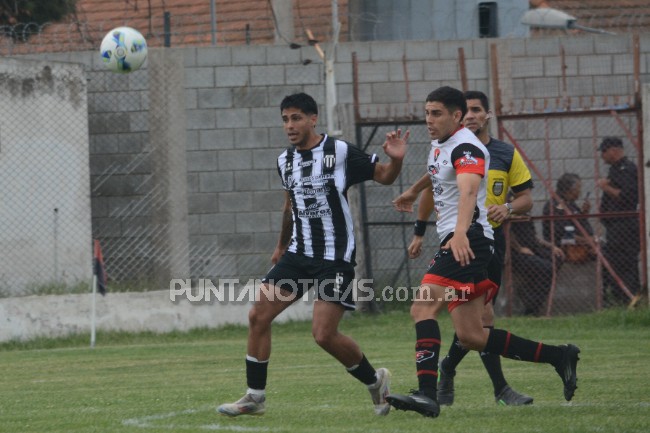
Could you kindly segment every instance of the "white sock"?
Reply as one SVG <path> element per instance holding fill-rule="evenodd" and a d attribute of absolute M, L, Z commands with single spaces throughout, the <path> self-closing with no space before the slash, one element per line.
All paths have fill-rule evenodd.
<path fill-rule="evenodd" d="M 259 403 L 260 402 L 265 400 L 265 390 L 258 390 L 256 389 L 248 388 L 246 393 L 252 395 L 254 400 Z"/>

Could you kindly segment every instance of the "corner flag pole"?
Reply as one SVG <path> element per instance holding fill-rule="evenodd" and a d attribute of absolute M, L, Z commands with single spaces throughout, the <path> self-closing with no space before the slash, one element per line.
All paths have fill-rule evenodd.
<path fill-rule="evenodd" d="M 93 272 L 92 285 L 91 308 L 91 328 L 90 347 L 93 348 L 95 347 L 96 337 L 96 303 L 97 281 L 97 275 Z"/>

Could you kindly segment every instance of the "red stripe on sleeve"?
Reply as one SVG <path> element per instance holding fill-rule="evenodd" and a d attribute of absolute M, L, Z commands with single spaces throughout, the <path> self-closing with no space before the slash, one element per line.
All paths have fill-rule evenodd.
<path fill-rule="evenodd" d="M 457 174 L 468 173 L 480 174 L 483 178 L 485 175 L 485 160 L 482 158 L 468 158 L 464 156 L 456 160 L 455 160 L 453 164 Z"/>

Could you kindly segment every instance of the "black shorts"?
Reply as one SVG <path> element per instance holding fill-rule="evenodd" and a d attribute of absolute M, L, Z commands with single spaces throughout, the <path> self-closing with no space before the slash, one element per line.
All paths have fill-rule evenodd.
<path fill-rule="evenodd" d="M 492 300 L 494 302 L 502 281 L 503 270 L 505 254 L 505 237 L 503 232 L 502 225 L 496 228 L 493 228 L 494 234 L 494 253 L 490 261 L 489 260 L 487 271 L 488 279 L 498 286 Z"/>
<path fill-rule="evenodd" d="M 432 284 L 452 288 L 458 292 L 463 292 L 459 299 L 451 301 L 448 306 L 450 311 L 461 303 L 471 300 L 487 293 L 486 302 L 494 295 L 495 285 L 488 277 L 487 269 L 494 252 L 493 240 L 486 237 L 480 228 L 470 227 L 467 233 L 470 246 L 475 256 L 468 265 L 462 266 L 455 259 L 451 250 L 439 250 L 436 254 L 429 269 L 423 279 L 421 284 Z M 451 234 L 441 242 L 441 248 L 449 241 L 454 234 Z"/>
<path fill-rule="evenodd" d="M 293 294 L 297 297 L 301 297 L 313 287 L 315 291 L 317 299 L 342 305 L 346 310 L 355 310 L 354 289 L 353 281 L 355 276 L 354 266 L 350 263 L 340 260 L 333 261 L 331 260 L 317 259 L 293 253 L 286 252 L 279 261 L 267 274 L 263 279 L 263 283 L 279 287 Z"/>

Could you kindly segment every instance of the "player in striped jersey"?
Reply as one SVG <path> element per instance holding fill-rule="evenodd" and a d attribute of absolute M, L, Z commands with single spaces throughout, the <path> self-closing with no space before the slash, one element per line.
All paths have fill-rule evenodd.
<path fill-rule="evenodd" d="M 524 214 L 532 208 L 532 177 L 519 152 L 511 145 L 490 136 L 488 132 L 488 123 L 491 113 L 487 96 L 481 91 L 465 91 L 468 110 L 464 118 L 464 123 L 486 147 L 490 155 L 490 164 L 488 174 L 486 206 L 489 220 L 494 232 L 495 252 L 488 265 L 488 278 L 499 287 L 501 283 L 505 252 L 505 237 L 503 233 L 502 224 L 511 213 Z M 482 352 L 480 356 L 493 384 L 495 399 L 499 405 L 523 405 L 532 403 L 534 398 L 517 392 L 508 385 L 501 367 L 500 356 Z M 438 390 L 438 402 L 442 405 L 452 405 L 454 400 L 454 378 L 457 366 L 468 352 L 458 342 L 458 338 L 455 334 L 449 352 L 440 363 Z M 419 196 L 418 215 L 413 238 L 408 250 L 410 258 L 415 258 L 420 255 L 423 241 L 424 229 L 434 207 L 431 191 L 425 189 Z M 493 301 L 484 306 L 483 323 L 484 328 L 494 328 L 494 319 Z M 506 199 L 511 188 L 515 198 L 509 203 Z"/>
<path fill-rule="evenodd" d="M 406 150 L 408 131 L 402 136 L 401 130 L 388 132 L 383 148 L 390 161 L 386 163 L 379 163 L 376 155 L 369 155 L 345 141 L 316 133 L 315 129 L 318 117 L 317 104 L 310 95 L 299 93 L 285 97 L 280 106 L 284 129 L 291 146 L 278 157 L 278 170 L 285 193 L 283 220 L 279 241 L 272 256 L 273 267 L 262 281 L 257 301 L 249 313 L 249 330 L 246 362 L 247 392 L 239 401 L 217 407 L 220 413 L 230 416 L 263 414 L 265 410 L 265 392 L 267 377 L 267 368 L 271 351 L 271 324 L 275 317 L 303 296 L 304 292 L 314 286 L 317 298 L 313 308 L 312 332 L 317 344 L 344 365 L 349 373 L 368 387 L 376 415 L 385 415 L 391 410 L 384 397 L 389 393 L 390 373 L 386 368 L 374 369 L 354 340 L 338 331 L 338 325 L 345 311 L 354 309 L 353 288 L 355 257 L 355 243 L 351 212 L 347 200 L 347 191 L 351 185 L 370 180 L 389 185 L 398 177 Z"/>
<path fill-rule="evenodd" d="M 428 417 L 438 417 L 440 410 L 437 398 L 438 364 L 442 335 L 436 318 L 446 305 L 460 343 L 464 348 L 505 356 L 513 359 L 552 364 L 564 383 L 564 396 L 567 401 L 571 400 L 577 387 L 577 365 L 579 349 L 575 345 L 554 346 L 521 338 L 504 330 L 483 327 L 482 318 L 484 304 L 490 301 L 497 286 L 487 278 L 488 264 L 493 253 L 493 230 L 487 219 L 486 196 L 486 181 L 490 159 L 488 151 L 476 136 L 461 124 L 468 109 L 463 92 L 450 87 L 441 87 L 428 94 L 425 106 L 427 128 L 432 140 L 427 166 L 428 173 L 393 202 L 398 211 L 410 211 L 420 192 L 432 183 L 438 230 L 441 246 L 423 280 L 411 308 L 411 315 L 415 323 L 416 335 L 415 353 L 418 388 L 409 395 L 389 394 L 385 399 L 396 409 L 414 411 Z"/>

